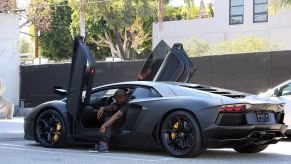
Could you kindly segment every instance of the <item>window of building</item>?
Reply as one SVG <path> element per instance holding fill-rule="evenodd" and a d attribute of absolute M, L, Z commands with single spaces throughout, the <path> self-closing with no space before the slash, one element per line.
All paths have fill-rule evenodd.
<path fill-rule="evenodd" d="M 239 24 L 243 24 L 244 18 L 244 0 L 230 0 L 229 18 L 229 24 L 232 25 Z"/>
<path fill-rule="evenodd" d="M 254 15 L 253 13 L 253 21 L 254 23 L 263 22 L 267 22 L 268 20 L 268 0 L 254 0 L 253 5 L 254 3 L 253 11 Z"/>

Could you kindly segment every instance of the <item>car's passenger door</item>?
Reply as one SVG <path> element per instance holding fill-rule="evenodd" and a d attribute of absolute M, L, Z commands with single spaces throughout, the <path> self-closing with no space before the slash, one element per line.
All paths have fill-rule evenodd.
<path fill-rule="evenodd" d="M 163 41 L 161 41 L 155 48 L 148 58 L 138 76 L 138 80 L 143 81 L 162 81 L 183 82 L 187 82 L 190 80 L 196 69 L 194 67 L 191 60 L 187 55 L 183 48 L 183 44 L 174 44 L 172 48 L 171 48 Z"/>

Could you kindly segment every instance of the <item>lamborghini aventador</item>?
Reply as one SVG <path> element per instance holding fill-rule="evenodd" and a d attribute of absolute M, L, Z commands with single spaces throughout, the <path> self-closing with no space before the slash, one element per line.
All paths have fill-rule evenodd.
<path fill-rule="evenodd" d="M 131 96 L 127 107 L 128 111 L 121 129 L 115 131 L 112 136 L 110 145 L 131 147 L 135 146 L 153 148 L 162 148 L 172 155 L 178 157 L 192 157 L 198 155 L 207 148 L 231 148 L 242 153 L 254 153 L 262 151 L 270 144 L 276 143 L 283 138 L 287 127 L 284 123 L 284 102 L 261 98 L 250 94 L 203 85 L 187 83 L 196 70 L 181 44 L 176 44 L 171 48 L 163 41 L 159 43 L 145 63 L 138 77 L 138 81 L 121 82 L 92 88 L 93 79 L 95 72 L 95 60 L 80 38 L 75 40 L 69 84 L 66 91 L 63 87 L 55 87 L 55 93 L 65 96 L 65 99 L 46 102 L 34 108 L 25 118 L 24 128 L 25 132 L 25 139 L 37 141 L 43 146 L 53 148 L 75 143 L 96 143 L 100 135 L 99 128 L 102 123 L 96 119 L 96 111 L 99 107 L 109 105 L 114 101 L 113 94 L 118 89 L 125 89 Z"/>

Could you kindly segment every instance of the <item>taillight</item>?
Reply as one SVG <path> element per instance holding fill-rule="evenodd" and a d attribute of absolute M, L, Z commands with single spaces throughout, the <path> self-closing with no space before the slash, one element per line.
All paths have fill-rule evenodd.
<path fill-rule="evenodd" d="M 249 104 L 233 104 L 231 105 L 225 105 L 220 107 L 219 110 L 220 113 L 233 112 L 243 112 L 247 109 L 251 107 L 250 106 Z"/>

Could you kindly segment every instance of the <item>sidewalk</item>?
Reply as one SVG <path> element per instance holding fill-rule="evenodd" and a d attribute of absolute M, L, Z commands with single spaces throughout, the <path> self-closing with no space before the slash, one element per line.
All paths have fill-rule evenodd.
<path fill-rule="evenodd" d="M 17 140 L 22 140 L 24 135 L 23 127 L 24 119 L 23 117 L 16 117 L 10 120 L 0 120 L 0 141 Z"/>
<path fill-rule="evenodd" d="M 13 117 L 15 118 L 8 120 L 10 119 L 0 119 L 0 122 L 6 122 L 19 123 L 24 123 L 24 117 Z"/>

